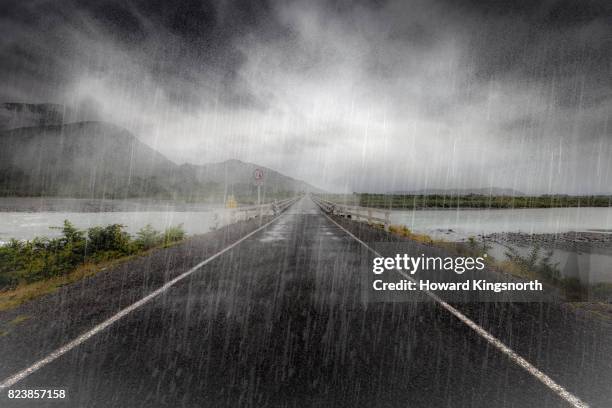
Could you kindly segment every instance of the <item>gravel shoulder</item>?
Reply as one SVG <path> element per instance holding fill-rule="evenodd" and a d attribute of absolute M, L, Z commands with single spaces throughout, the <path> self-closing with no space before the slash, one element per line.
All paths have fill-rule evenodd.
<path fill-rule="evenodd" d="M 553 234 L 549 233 L 545 234 L 532 234 L 512 232 L 490 234 L 484 237 L 486 241 L 492 241 L 500 243 L 525 247 L 530 247 L 537 246 L 546 249 L 556 249 L 573 252 L 579 252 L 594 253 L 612 255 L 612 233 L 595 231 L 581 232 L 572 231 L 563 233 Z"/>

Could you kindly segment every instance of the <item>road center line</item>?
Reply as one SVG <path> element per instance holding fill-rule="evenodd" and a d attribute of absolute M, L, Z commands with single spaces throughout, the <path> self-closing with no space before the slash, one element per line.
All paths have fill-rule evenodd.
<path fill-rule="evenodd" d="M 514 351 L 493 335 L 462 313 L 459 310 L 447 303 L 434 293 L 427 291 L 422 291 L 444 309 L 449 312 L 469 327 L 517 364 L 545 385 L 563 399 L 576 408 L 588 408 L 589 405 L 571 393 Z M 323 215 L 334 224 L 359 243 L 377 256 L 382 257 L 382 255 L 361 240 L 322 211 Z M 396 270 L 400 274 L 411 281 L 419 283 L 414 278 L 402 271 Z"/>
<path fill-rule="evenodd" d="M 187 271 L 169 281 L 143 298 L 123 309 L 111 317 L 82 334 L 70 342 L 52 352 L 45 357 L 39 360 L 27 368 L 4 380 L 0 384 L 0 391 L 9 388 L 30 375 L 86 341 L 90 338 L 104 330 L 133 311 L 139 308 L 161 294 L 180 281 L 192 274 L 203 266 L 209 263 L 231 249 L 284 216 L 285 212 L 284 213 L 241 238 L 193 267 Z"/>

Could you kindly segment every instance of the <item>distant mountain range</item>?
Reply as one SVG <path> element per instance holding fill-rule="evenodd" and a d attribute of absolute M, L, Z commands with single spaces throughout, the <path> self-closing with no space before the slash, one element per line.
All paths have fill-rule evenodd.
<path fill-rule="evenodd" d="M 14 128 L 38 126 L 59 125 L 63 124 L 67 119 L 67 113 L 66 109 L 63 105 L 46 103 L 42 104 L 14 103 L 0 103 L 0 130 L 14 129 Z"/>
<path fill-rule="evenodd" d="M 105 122 L 79 122 L 66 124 L 46 124 L 0 131 L 0 196 L 53 196 L 95 198 L 122 198 L 145 197 L 196 200 L 222 199 L 231 193 L 250 202 L 256 194 L 256 187 L 253 183 L 253 171 L 257 168 L 264 170 L 265 180 L 262 191 L 270 197 L 293 195 L 297 192 L 322 191 L 301 180 L 297 180 L 265 167 L 237 160 L 201 165 L 186 164 L 178 165 L 142 142 L 127 130 Z M 56 109 L 41 109 L 43 120 L 55 121 L 59 119 L 52 114 Z M 31 120 L 38 123 L 34 115 L 28 114 Z"/>
<path fill-rule="evenodd" d="M 519 191 L 511 189 L 491 187 L 492 188 L 481 188 L 459 189 L 425 189 L 410 191 L 395 191 L 390 194 L 413 195 L 436 195 L 453 196 L 472 195 L 495 196 L 524 196 L 525 194 Z"/>
<path fill-rule="evenodd" d="M 184 173 L 192 175 L 201 183 L 208 184 L 213 183 L 217 183 L 228 188 L 230 193 L 238 192 L 248 190 L 254 190 L 253 177 L 254 171 L 257 169 L 263 170 L 265 179 L 265 184 L 275 191 L 291 191 L 314 192 L 319 193 L 323 191 L 301 180 L 295 179 L 263 166 L 234 159 L 226 161 L 201 165 L 183 164 L 181 167 Z"/>

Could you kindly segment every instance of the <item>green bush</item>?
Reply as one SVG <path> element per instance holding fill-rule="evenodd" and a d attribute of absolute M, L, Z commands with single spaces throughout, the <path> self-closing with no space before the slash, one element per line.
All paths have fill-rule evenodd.
<path fill-rule="evenodd" d="M 513 262 L 526 272 L 533 272 L 549 282 L 560 282 L 561 276 L 557 263 L 552 264 L 552 251 L 548 251 L 542 256 L 540 256 L 541 247 L 537 246 L 532 247 L 528 254 L 525 257 L 519 254 L 516 248 L 509 247 L 505 254 L 509 260 Z"/>
<path fill-rule="evenodd" d="M 163 234 L 163 244 L 166 245 L 183 240 L 186 234 L 183 228 L 183 224 L 179 224 L 178 226 L 172 226 L 166 229 Z"/>
<path fill-rule="evenodd" d="M 564 290 L 565 294 L 567 300 L 572 301 L 584 301 L 587 297 L 587 291 L 585 287 L 581 283 L 579 279 L 575 277 L 568 277 L 561 279 L 561 285 Z"/>
<path fill-rule="evenodd" d="M 145 250 L 152 248 L 162 243 L 162 236 L 160 232 L 156 230 L 149 224 L 139 230 L 136 234 L 136 238 L 135 243 L 138 249 Z"/>
<path fill-rule="evenodd" d="M 105 227 L 93 227 L 88 230 L 87 235 L 87 250 L 92 253 L 107 251 L 112 251 L 124 254 L 129 254 L 132 250 L 130 243 L 131 240 L 129 234 L 122 229 L 126 227 L 119 224 L 113 224 Z"/>
<path fill-rule="evenodd" d="M 80 265 L 87 262 L 96 262 L 118 258 L 162 245 L 180 241 L 186 237 L 182 225 L 167 228 L 163 233 L 155 230 L 149 225 L 141 229 L 134 240 L 124 229 L 124 225 L 114 224 L 103 227 L 92 227 L 85 231 L 79 230 L 66 219 L 62 227 L 58 227 L 62 233 L 60 237 L 52 239 L 44 238 L 36 238 L 30 241 L 11 240 L 8 244 L 0 247 L 0 289 L 15 286 L 21 282 L 32 282 L 68 273 L 74 270 Z"/>

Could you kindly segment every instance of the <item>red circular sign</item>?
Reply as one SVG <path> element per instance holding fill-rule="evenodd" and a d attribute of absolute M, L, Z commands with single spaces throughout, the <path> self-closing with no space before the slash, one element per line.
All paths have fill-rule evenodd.
<path fill-rule="evenodd" d="M 255 169 L 253 173 L 254 178 L 256 181 L 260 181 L 263 180 L 264 176 L 264 173 L 262 169 Z"/>

